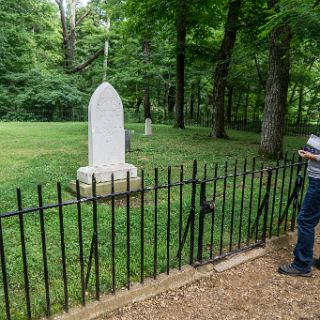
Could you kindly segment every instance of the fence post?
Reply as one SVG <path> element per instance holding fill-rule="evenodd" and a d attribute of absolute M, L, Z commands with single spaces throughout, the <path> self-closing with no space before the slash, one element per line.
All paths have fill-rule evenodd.
<path fill-rule="evenodd" d="M 273 169 L 269 168 L 267 173 L 268 175 L 267 180 L 267 184 L 266 189 L 267 187 L 266 194 L 264 212 L 263 229 L 262 240 L 264 244 L 266 240 L 267 226 L 268 214 L 270 194 L 271 184 L 272 174 L 272 170 Z"/>
<path fill-rule="evenodd" d="M 179 242 L 179 247 L 177 255 L 178 260 L 179 258 L 179 264 L 181 261 L 181 256 L 183 248 L 187 238 L 189 227 L 190 229 L 190 237 L 189 260 L 189 264 L 191 265 L 193 264 L 194 248 L 194 233 L 195 213 L 196 191 L 197 180 L 196 175 L 197 177 L 197 162 L 198 161 L 194 160 L 193 165 L 193 172 L 191 182 L 192 182 L 192 186 L 191 205 L 190 211 L 183 236 L 180 243 Z M 180 189 L 180 201 L 182 201 L 182 189 Z M 180 178 L 181 182 L 183 178 L 183 173 L 182 171 Z M 179 228 L 181 228 L 181 222 L 180 220 L 180 224 Z M 181 206 L 180 209 L 181 211 Z"/>
<path fill-rule="evenodd" d="M 190 223 L 190 245 L 189 264 L 191 265 L 193 264 L 194 248 L 194 231 L 195 215 L 195 211 L 196 191 L 196 185 L 197 183 L 196 179 L 197 175 L 197 162 L 195 159 L 193 165 L 192 184 L 192 195 L 191 204 Z"/>
<path fill-rule="evenodd" d="M 95 296 L 96 300 L 100 301 L 100 286 L 99 265 L 99 258 L 98 237 L 98 221 L 97 210 L 96 179 L 94 173 L 92 176 L 92 209 L 93 213 L 92 217 L 93 221 L 93 234 L 92 243 L 94 251 L 95 267 Z M 88 274 L 90 274 L 90 271 L 88 271 Z M 88 276 L 87 279 L 89 279 Z"/>
<path fill-rule="evenodd" d="M 203 181 L 201 182 L 200 197 L 200 206 L 199 225 L 198 244 L 198 250 L 197 257 L 197 261 L 201 262 L 202 261 L 203 253 L 203 248 L 204 220 L 205 213 L 203 209 L 204 204 L 206 200 L 205 187 L 205 182 Z"/>
<path fill-rule="evenodd" d="M 27 256 L 25 239 L 24 222 L 22 211 L 21 191 L 18 187 L 17 192 L 18 209 L 19 213 L 20 233 L 21 248 L 22 252 L 23 268 L 24 279 L 25 293 L 27 317 L 28 320 L 32 320 L 31 310 L 30 293 L 29 278 L 28 271 Z"/>
<path fill-rule="evenodd" d="M 61 255 L 62 271 L 63 286 L 64 292 L 64 303 L 63 307 L 65 312 L 69 312 L 69 305 L 68 284 L 67 267 L 66 260 L 65 239 L 65 232 L 64 223 L 62 194 L 61 183 L 57 182 L 58 207 L 59 220 L 60 238 Z"/>
<path fill-rule="evenodd" d="M 1 264 L 2 278 L 4 294 L 5 301 L 6 315 L 7 320 L 11 320 L 10 311 L 9 296 L 8 285 L 7 270 L 6 265 L 5 254 L 3 237 L 2 226 L 2 220 L 0 216 L 0 252 Z"/>

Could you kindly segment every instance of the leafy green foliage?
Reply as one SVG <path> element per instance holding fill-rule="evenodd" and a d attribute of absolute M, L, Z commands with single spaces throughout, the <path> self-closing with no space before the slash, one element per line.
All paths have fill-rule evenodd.
<path fill-rule="evenodd" d="M 80 105 L 83 95 L 77 88 L 73 86 L 70 77 L 65 76 L 57 73 L 47 73 L 36 70 L 30 70 L 29 72 L 23 73 L 16 73 L 8 75 L 4 78 L 5 83 L 11 83 L 6 88 L 5 97 L 9 99 L 2 102 L 4 109 L 10 111 L 1 118 L 5 120 L 23 121 L 27 120 L 50 121 L 55 121 L 62 118 L 61 114 L 63 105 L 67 103 L 76 111 L 77 106 Z M 12 107 L 12 101 L 14 101 L 14 105 Z M 14 112 L 12 109 L 14 106 Z"/>
<path fill-rule="evenodd" d="M 0 52 L 0 120 L 54 120 L 65 119 L 63 110 L 68 107 L 74 120 L 86 119 L 89 97 L 102 80 L 104 71 L 103 65 L 105 57 L 101 55 L 88 66 L 75 75 L 66 72 L 61 23 L 57 5 L 52 0 L 0 0 L 1 43 Z M 107 79 L 119 91 L 131 120 L 138 120 L 141 113 L 145 82 L 149 83 L 152 114 L 155 121 L 170 122 L 169 99 L 174 100 L 176 40 L 176 17 L 182 1 L 146 0 L 92 0 L 85 6 L 76 5 L 76 30 L 77 38 L 74 65 L 82 64 L 95 52 L 103 47 L 105 40 L 109 40 Z M 242 3 L 237 41 L 233 51 L 228 78 L 228 88 L 232 88 L 232 118 L 238 117 L 261 118 L 263 111 L 264 92 L 268 63 L 268 36 L 273 28 L 285 21 L 289 24 L 292 31 L 291 50 L 291 79 L 288 98 L 287 118 L 296 119 L 299 114 L 305 119 L 315 119 L 319 106 L 319 65 L 318 58 L 320 53 L 319 38 L 320 30 L 319 13 L 320 7 L 315 1 L 281 0 L 275 9 L 268 10 L 267 1 L 253 0 Z M 186 1 L 187 19 L 187 33 L 185 49 L 185 108 L 188 115 L 192 98 L 202 120 L 211 116 L 212 77 L 216 62 L 216 56 L 223 36 L 229 0 Z M 144 63 L 143 40 L 150 41 L 149 63 Z M 110 20 L 110 28 L 107 34 L 105 25 Z M 298 107 L 302 92 L 303 108 Z M 67 26 L 70 14 L 66 5 Z M 199 97 L 194 87 L 198 83 Z"/>

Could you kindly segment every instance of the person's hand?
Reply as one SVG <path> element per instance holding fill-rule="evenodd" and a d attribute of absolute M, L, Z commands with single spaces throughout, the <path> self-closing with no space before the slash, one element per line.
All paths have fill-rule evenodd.
<path fill-rule="evenodd" d="M 303 150 L 298 150 L 298 154 L 299 154 L 301 158 L 309 160 L 309 159 L 313 159 L 314 155 L 311 153 L 307 151 Z"/>

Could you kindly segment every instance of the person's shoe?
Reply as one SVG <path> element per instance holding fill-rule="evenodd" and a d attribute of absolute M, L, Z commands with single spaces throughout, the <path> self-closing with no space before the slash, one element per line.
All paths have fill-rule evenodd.
<path fill-rule="evenodd" d="M 313 266 L 318 269 L 320 270 L 320 258 L 316 259 L 314 259 L 313 262 Z"/>
<path fill-rule="evenodd" d="M 310 272 L 304 272 L 297 269 L 291 264 L 287 265 L 283 265 L 278 268 L 278 272 L 281 274 L 290 276 L 294 276 L 311 277 L 312 275 L 312 273 Z"/>

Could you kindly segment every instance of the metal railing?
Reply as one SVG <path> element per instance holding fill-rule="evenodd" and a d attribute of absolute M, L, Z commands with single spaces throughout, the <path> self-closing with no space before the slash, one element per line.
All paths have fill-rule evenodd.
<path fill-rule="evenodd" d="M 169 167 L 160 175 L 156 167 L 153 176 L 146 176 L 141 170 L 141 187 L 135 191 L 130 188 L 130 177 L 128 172 L 125 192 L 116 192 L 113 177 L 111 194 L 97 195 L 95 177 L 92 182 L 92 197 L 81 197 L 79 180 L 76 184 L 76 199 L 63 201 L 61 184 L 57 183 L 57 203 L 43 204 L 43 187 L 38 185 L 38 206 L 23 209 L 21 189 L 17 189 L 17 210 L 0 214 L 0 247 L 2 290 L 4 298 L 0 305 L 1 318 L 14 319 L 18 313 L 24 319 L 40 318 L 44 313 L 48 317 L 62 309 L 67 313 L 70 307 L 94 299 L 99 300 L 101 293 L 115 293 L 117 289 L 125 287 L 129 290 L 132 282 L 144 282 L 145 277 L 157 278 L 158 274 L 164 272 L 168 274 L 172 268 L 180 268 L 185 264 L 197 266 L 255 246 L 264 244 L 267 237 L 278 236 L 283 232 L 294 229 L 296 216 L 302 200 L 307 164 L 286 155 L 283 161 L 278 160 L 274 167 L 264 168 L 263 162 L 257 169 L 256 159 L 252 158 L 251 167 L 245 158 L 240 170 L 237 160 L 232 167 L 226 162 L 222 167 L 217 164 L 211 168 L 205 164 L 200 178 L 197 162 L 193 163 L 191 176 L 187 180 L 185 166 Z"/>
<path fill-rule="evenodd" d="M 320 123 L 314 123 L 304 122 L 298 123 L 294 122 L 286 121 L 284 125 L 284 134 L 288 136 L 307 135 L 314 134 L 318 134 L 320 131 Z M 262 121 L 254 121 L 250 120 L 240 119 L 241 120 L 226 122 L 226 128 L 229 129 L 252 132 L 257 132 L 257 133 L 261 132 L 262 125 Z"/>

